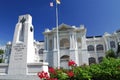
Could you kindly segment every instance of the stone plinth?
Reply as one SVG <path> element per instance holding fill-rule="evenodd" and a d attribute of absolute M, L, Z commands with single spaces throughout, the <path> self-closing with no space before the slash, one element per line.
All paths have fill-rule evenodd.
<path fill-rule="evenodd" d="M 0 80 L 40 80 L 38 76 L 37 75 L 38 72 L 43 71 L 48 72 L 48 63 L 42 62 L 38 63 L 31 63 L 27 64 L 26 70 L 27 68 L 27 73 L 23 75 L 24 74 L 20 75 L 16 74 L 8 74 L 8 64 L 0 64 Z M 14 73 L 14 71 L 12 72 Z"/>

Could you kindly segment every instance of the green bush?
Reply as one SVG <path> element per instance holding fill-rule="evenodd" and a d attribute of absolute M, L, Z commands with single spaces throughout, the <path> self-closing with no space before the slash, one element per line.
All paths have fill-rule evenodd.
<path fill-rule="evenodd" d="M 108 58 L 109 59 L 105 58 L 104 59 L 100 64 L 94 64 L 90 66 L 90 71 L 92 75 L 92 78 L 95 80 L 120 80 L 120 75 L 119 77 L 120 73 L 120 59 Z"/>

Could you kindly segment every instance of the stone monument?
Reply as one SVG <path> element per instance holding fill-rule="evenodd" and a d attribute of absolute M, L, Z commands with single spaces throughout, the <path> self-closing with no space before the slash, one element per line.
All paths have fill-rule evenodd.
<path fill-rule="evenodd" d="M 0 80 L 39 80 L 39 78 L 37 76 L 37 72 L 42 71 L 46 71 L 47 73 L 48 69 L 48 63 L 43 62 L 39 63 L 41 62 L 35 62 L 35 53 L 34 42 L 33 44 L 34 40 L 34 29 L 32 23 L 32 17 L 28 14 L 24 15 L 19 16 L 18 23 L 16 24 L 15 33 L 14 31 L 14 36 L 12 44 L 12 48 L 9 62 L 8 64 L 0 64 Z"/>
<path fill-rule="evenodd" d="M 8 74 L 24 74 L 28 73 L 25 71 L 27 71 L 26 66 L 28 65 L 25 63 L 33 63 L 34 61 L 34 55 L 35 53 L 33 43 L 34 42 L 33 39 L 34 41 L 33 34 L 33 30 L 32 19 L 30 15 L 22 15 L 24 16 L 20 16 L 19 19 L 18 23 L 17 23 L 14 36 L 12 45 L 12 49 L 10 59 L 9 65 Z M 16 73 L 13 73 L 14 72 Z"/>

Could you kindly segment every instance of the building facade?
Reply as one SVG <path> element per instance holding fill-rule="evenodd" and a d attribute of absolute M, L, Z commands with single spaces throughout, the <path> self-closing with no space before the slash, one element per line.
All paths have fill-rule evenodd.
<path fill-rule="evenodd" d="M 64 24 L 60 24 L 58 28 L 58 44 L 57 41 L 57 32 L 56 28 L 54 28 L 51 30 L 47 29 L 43 32 L 44 36 L 44 41 L 35 41 L 34 39 L 34 44 L 35 56 L 35 61 L 38 62 L 44 62 L 44 61 L 49 63 L 49 66 L 55 67 L 59 67 L 68 68 L 68 61 L 70 60 L 74 60 L 76 62 L 77 66 L 85 64 L 90 65 L 88 64 L 94 63 L 98 63 L 103 59 L 101 58 L 105 57 L 105 52 L 108 50 L 112 49 L 116 52 L 118 48 L 118 42 L 120 42 L 120 32 L 119 30 L 113 33 L 113 34 L 106 33 L 105 32 L 103 36 L 94 36 L 86 37 L 87 29 L 83 26 L 85 25 L 80 25 L 80 27 L 72 26 Z M 9 63 L 9 57 L 11 53 L 11 49 L 12 43 L 10 42 L 9 41 L 6 45 L 4 60 L 5 60 L 5 63 Z M 59 54 L 58 52 L 59 50 Z"/>

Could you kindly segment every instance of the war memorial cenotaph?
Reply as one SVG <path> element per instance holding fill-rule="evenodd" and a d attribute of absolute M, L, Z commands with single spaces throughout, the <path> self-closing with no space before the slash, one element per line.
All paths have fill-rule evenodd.
<path fill-rule="evenodd" d="M 34 31 L 32 23 L 32 17 L 28 14 L 24 15 L 19 16 L 18 23 L 17 22 L 14 34 L 14 38 L 13 39 L 11 52 L 9 61 L 8 63 L 4 63 L 0 64 L 0 80 L 39 80 L 38 76 L 37 75 L 38 72 L 40 71 L 44 71 L 48 72 L 48 63 L 46 62 L 37 62 L 35 61 L 35 57 L 34 42 L 33 44 L 34 40 Z"/>

